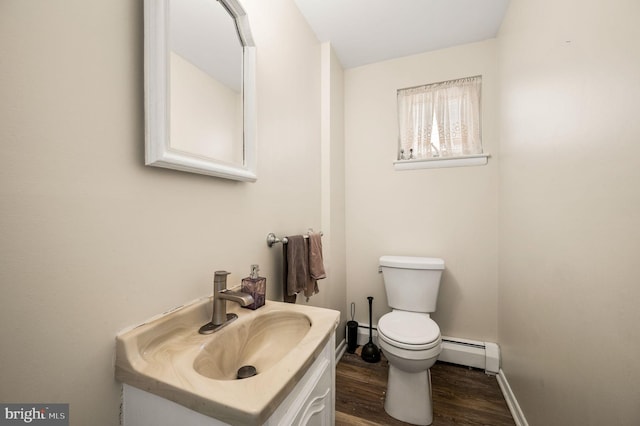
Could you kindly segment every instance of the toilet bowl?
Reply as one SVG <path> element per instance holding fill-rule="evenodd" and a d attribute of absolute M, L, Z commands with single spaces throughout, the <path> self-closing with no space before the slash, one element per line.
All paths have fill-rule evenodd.
<path fill-rule="evenodd" d="M 398 420 L 417 425 L 427 425 L 433 423 L 431 390 L 430 369 L 436 361 L 442 349 L 440 330 L 435 322 L 429 318 L 428 314 L 398 311 L 397 310 L 382 316 L 378 323 L 378 342 L 382 351 L 389 363 L 389 369 L 387 389 L 384 407 L 387 413 Z"/>
<path fill-rule="evenodd" d="M 377 325 L 379 346 L 389 363 L 388 383 L 384 406 L 386 412 L 393 417 L 404 422 L 419 425 L 430 425 L 433 420 L 430 369 L 436 361 L 442 349 L 441 333 L 438 326 L 430 317 L 430 313 L 435 311 L 437 298 L 444 261 L 434 258 L 383 256 L 380 260 L 380 268 L 383 274 L 388 303 L 393 310 L 380 318 Z"/>

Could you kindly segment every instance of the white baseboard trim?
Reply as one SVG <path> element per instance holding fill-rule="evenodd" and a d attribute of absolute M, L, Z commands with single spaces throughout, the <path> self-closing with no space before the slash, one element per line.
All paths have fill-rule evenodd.
<path fill-rule="evenodd" d="M 369 342 L 369 324 L 358 324 L 357 345 L 362 346 Z M 372 328 L 372 340 L 374 344 L 378 345 L 377 338 L 377 327 L 374 325 Z M 347 336 L 348 334 L 348 328 L 347 330 Z"/>
<path fill-rule="evenodd" d="M 347 347 L 346 341 L 344 338 L 337 346 L 335 351 L 336 355 L 336 364 L 338 363 L 345 352 Z"/>
<path fill-rule="evenodd" d="M 502 392 L 512 416 L 517 426 L 528 426 L 528 424 L 513 392 L 502 369 L 500 369 L 497 375 L 497 380 L 500 388 Z"/>

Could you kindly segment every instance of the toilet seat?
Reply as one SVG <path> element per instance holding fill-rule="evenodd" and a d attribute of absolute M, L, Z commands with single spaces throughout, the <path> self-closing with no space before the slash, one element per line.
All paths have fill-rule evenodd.
<path fill-rule="evenodd" d="M 379 337 L 387 343 L 398 348 L 409 350 L 418 351 L 430 349 L 440 345 L 441 341 L 440 330 L 438 326 L 427 314 L 414 312 L 400 311 L 393 311 L 382 316 L 378 322 L 378 328 Z"/>

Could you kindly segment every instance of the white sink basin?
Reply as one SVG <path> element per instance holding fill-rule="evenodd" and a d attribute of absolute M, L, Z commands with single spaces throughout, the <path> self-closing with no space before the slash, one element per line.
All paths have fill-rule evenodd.
<path fill-rule="evenodd" d="M 117 336 L 116 343 L 116 378 L 122 382 L 173 401 L 201 413 L 232 424 L 263 424 L 304 374 L 327 342 L 339 322 L 339 312 L 331 310 L 301 305 L 269 301 L 262 307 L 254 311 L 241 308 L 235 303 L 227 301 L 227 311 L 238 314 L 237 320 L 213 334 L 203 335 L 198 333 L 199 327 L 211 320 L 211 298 L 205 298 L 161 316 Z M 254 366 L 258 374 L 244 379 L 236 379 L 239 368 L 246 365 Z"/>

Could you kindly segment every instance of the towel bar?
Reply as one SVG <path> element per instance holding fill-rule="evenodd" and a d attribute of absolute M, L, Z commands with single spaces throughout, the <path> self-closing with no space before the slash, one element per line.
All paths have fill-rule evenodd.
<path fill-rule="evenodd" d="M 288 242 L 288 238 L 286 237 L 279 238 L 273 233 L 269 233 L 266 240 L 269 247 L 272 247 L 274 244 L 279 243 L 287 244 Z M 308 238 L 308 234 L 306 234 L 302 236 L 306 239 Z M 323 232 L 321 230 L 320 235 L 323 235 Z M 313 232 L 311 229 L 309 232 Z"/>

